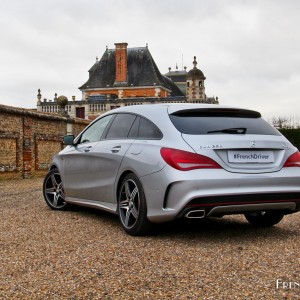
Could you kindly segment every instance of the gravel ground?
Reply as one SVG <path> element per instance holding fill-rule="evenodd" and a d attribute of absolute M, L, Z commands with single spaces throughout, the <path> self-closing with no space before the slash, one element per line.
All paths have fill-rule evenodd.
<path fill-rule="evenodd" d="M 169 299 L 300 299 L 300 253 L 300 213 L 288 216 L 277 226 L 265 229 L 252 228 L 241 215 L 194 222 L 183 220 L 161 225 L 154 235 L 146 237 L 130 237 L 123 231 L 116 216 L 96 210 L 78 208 L 62 212 L 53 211 L 46 206 L 41 191 L 42 179 L 0 181 L 1 224 L 0 239 L 0 299 Z"/>

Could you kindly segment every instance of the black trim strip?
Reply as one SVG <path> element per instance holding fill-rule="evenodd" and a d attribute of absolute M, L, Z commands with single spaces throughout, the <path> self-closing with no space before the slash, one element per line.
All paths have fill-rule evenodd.
<path fill-rule="evenodd" d="M 300 193 L 271 193 L 269 194 L 254 194 L 232 195 L 217 196 L 207 197 L 202 197 L 196 198 L 192 200 L 185 206 L 186 208 L 203 206 L 236 205 L 266 203 L 292 202 L 300 203 Z"/>

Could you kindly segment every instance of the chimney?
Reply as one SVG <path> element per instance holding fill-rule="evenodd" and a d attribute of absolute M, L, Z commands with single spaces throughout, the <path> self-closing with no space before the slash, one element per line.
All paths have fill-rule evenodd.
<path fill-rule="evenodd" d="M 127 84 L 127 43 L 115 43 L 116 49 L 116 76 L 114 85 L 117 86 L 126 86 Z"/>

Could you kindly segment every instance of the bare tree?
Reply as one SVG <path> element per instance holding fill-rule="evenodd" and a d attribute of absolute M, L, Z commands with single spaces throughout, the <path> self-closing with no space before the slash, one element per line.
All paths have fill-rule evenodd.
<path fill-rule="evenodd" d="M 278 129 L 287 128 L 291 128 L 291 119 L 288 117 L 280 116 L 276 116 L 271 119 L 271 122 L 274 127 Z"/>
<path fill-rule="evenodd" d="M 300 128 L 300 116 L 288 116 L 290 117 L 284 116 L 275 116 L 277 117 L 273 117 L 269 122 L 271 124 L 276 128 L 279 129 L 285 128 L 286 129 L 293 129 Z"/>

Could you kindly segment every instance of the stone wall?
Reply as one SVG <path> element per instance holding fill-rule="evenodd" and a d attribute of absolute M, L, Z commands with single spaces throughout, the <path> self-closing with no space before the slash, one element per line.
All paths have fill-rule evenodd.
<path fill-rule="evenodd" d="M 53 155 L 60 151 L 63 147 L 62 139 L 64 135 L 69 134 L 77 135 L 81 131 L 90 123 L 87 120 L 68 118 L 57 115 L 41 113 L 25 109 L 18 108 L 0 105 L 0 179 L 23 178 L 27 178 L 35 176 L 44 175 L 47 171 L 48 167 Z"/>

